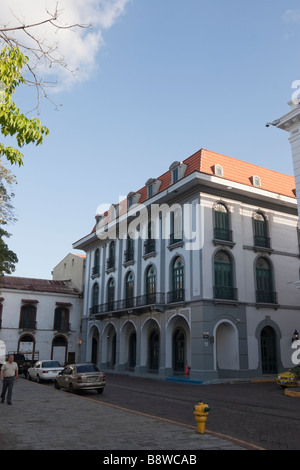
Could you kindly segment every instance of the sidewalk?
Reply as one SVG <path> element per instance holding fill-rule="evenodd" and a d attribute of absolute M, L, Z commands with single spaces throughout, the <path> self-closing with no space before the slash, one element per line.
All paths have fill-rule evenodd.
<path fill-rule="evenodd" d="M 13 406 L 9 406 L 5 403 L 0 405 L 0 450 L 153 450 L 162 450 L 166 451 L 179 450 L 189 451 L 194 450 L 245 450 L 243 443 L 237 443 L 209 433 L 201 435 L 196 432 L 196 422 L 195 429 L 168 421 L 129 411 L 94 400 L 92 394 L 79 396 L 56 390 L 51 386 L 40 385 L 20 378 L 13 391 Z"/>

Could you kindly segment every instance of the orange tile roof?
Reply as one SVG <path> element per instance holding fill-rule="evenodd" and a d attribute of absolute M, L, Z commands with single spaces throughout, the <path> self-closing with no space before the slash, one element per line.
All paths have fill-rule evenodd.
<path fill-rule="evenodd" d="M 289 197 L 295 198 L 295 181 L 293 176 L 287 175 L 249 163 L 230 157 L 222 155 L 203 149 L 201 151 L 201 164 L 200 171 L 207 174 L 213 175 L 213 166 L 216 164 L 220 164 L 223 168 L 223 177 L 228 180 L 249 186 L 253 186 L 251 180 L 251 176 L 258 176 L 261 180 L 261 189 Z"/>
<path fill-rule="evenodd" d="M 218 164 L 223 167 L 223 179 L 253 187 L 252 180 L 252 176 L 258 176 L 261 181 L 261 189 L 296 199 L 295 188 L 295 181 L 293 176 L 287 175 L 250 163 L 231 157 L 223 155 L 205 149 L 201 149 L 194 154 L 182 162 L 187 166 L 184 178 L 195 172 L 204 173 L 215 177 L 214 166 Z M 159 193 L 163 191 L 171 185 L 171 170 L 169 170 L 158 178 L 161 182 Z M 135 192 L 142 194 L 139 203 L 144 203 L 147 199 L 147 187 L 145 186 Z M 127 200 L 120 202 L 121 211 L 120 215 L 124 214 L 127 210 Z M 107 223 L 111 220 L 108 213 Z M 94 226 L 93 232 L 96 230 Z"/>

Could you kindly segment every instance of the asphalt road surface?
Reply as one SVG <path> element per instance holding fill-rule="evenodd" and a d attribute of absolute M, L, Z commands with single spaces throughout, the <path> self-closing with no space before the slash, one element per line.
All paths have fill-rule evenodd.
<path fill-rule="evenodd" d="M 103 395 L 98 395 L 91 391 L 87 393 L 87 397 L 93 395 L 93 399 L 151 415 L 166 418 L 177 422 L 195 426 L 194 407 L 200 399 L 211 407 L 207 422 L 207 431 L 215 432 L 251 443 L 268 450 L 300 450 L 300 399 L 285 396 L 283 390 L 274 383 L 236 383 L 212 385 L 199 385 L 140 378 L 122 375 L 107 374 L 107 384 Z"/>

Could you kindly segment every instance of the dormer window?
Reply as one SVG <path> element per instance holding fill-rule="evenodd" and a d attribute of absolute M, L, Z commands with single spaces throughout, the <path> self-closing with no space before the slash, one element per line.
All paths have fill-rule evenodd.
<path fill-rule="evenodd" d="M 127 209 L 128 209 L 134 205 L 139 203 L 139 202 L 141 195 L 140 193 L 132 192 L 130 192 L 127 196 Z"/>
<path fill-rule="evenodd" d="M 150 198 L 158 193 L 162 182 L 161 180 L 157 179 L 150 178 L 145 184 L 145 185 L 147 188 L 147 197 Z"/>
<path fill-rule="evenodd" d="M 176 168 L 172 171 L 173 183 L 177 182 L 179 178 L 178 171 L 178 167 Z"/>
<path fill-rule="evenodd" d="M 133 204 L 133 196 L 130 196 L 128 200 L 128 208 L 130 208 Z"/>
<path fill-rule="evenodd" d="M 223 177 L 223 168 L 220 164 L 216 164 L 215 166 L 214 164 L 214 174 L 219 177 Z"/>
<path fill-rule="evenodd" d="M 252 178 L 252 182 L 253 186 L 257 188 L 261 188 L 261 181 L 260 177 L 256 176 L 253 176 Z"/>
<path fill-rule="evenodd" d="M 177 182 L 179 180 L 184 177 L 186 171 L 187 165 L 182 162 L 175 161 L 170 165 L 169 169 L 171 172 L 171 184 L 173 184 Z"/>

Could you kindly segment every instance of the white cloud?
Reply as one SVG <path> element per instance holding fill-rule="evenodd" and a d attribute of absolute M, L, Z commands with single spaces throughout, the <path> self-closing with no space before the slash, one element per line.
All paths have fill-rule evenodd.
<path fill-rule="evenodd" d="M 282 20 L 287 23 L 300 23 L 300 9 L 296 9 L 294 10 L 287 10 L 282 17 Z"/>
<path fill-rule="evenodd" d="M 124 14 L 126 6 L 130 0 L 1 0 L 1 24 L 10 27 L 18 26 L 21 22 L 25 24 L 33 24 L 44 20 L 49 17 L 47 12 L 54 13 L 57 5 L 59 15 L 57 23 L 61 26 L 66 26 L 72 24 L 91 25 L 91 28 L 57 29 L 48 24 L 37 27 L 31 30 L 42 43 L 51 47 L 55 45 L 56 49 L 53 53 L 56 58 L 63 57 L 69 69 L 76 71 L 76 80 L 82 81 L 88 79 L 97 65 L 97 53 L 104 44 L 103 31 L 112 27 L 120 16 Z M 57 80 L 59 84 L 57 91 L 63 87 L 70 87 L 75 81 L 73 75 L 67 70 L 62 67 L 57 66 L 45 69 L 45 65 L 39 64 L 40 70 L 51 80 Z M 32 40 L 22 31 L 14 32 L 28 46 L 32 45 Z"/>

